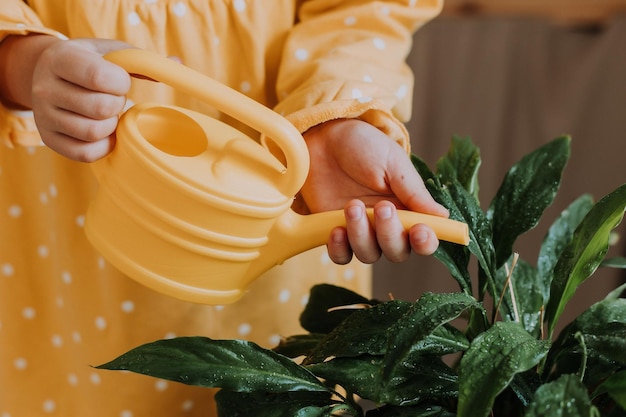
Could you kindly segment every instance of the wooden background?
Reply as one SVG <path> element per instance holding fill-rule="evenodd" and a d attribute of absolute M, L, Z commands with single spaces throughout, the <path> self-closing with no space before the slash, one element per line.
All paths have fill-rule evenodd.
<path fill-rule="evenodd" d="M 615 14 L 620 13 L 626 13 L 626 0 L 444 0 L 444 15 L 475 14 L 502 15 L 546 17 L 563 23 L 584 24 L 601 24 Z"/>

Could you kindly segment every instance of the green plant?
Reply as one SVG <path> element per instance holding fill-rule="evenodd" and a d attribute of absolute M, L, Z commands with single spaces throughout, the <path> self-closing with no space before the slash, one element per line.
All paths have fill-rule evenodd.
<path fill-rule="evenodd" d="M 466 247 L 442 242 L 435 256 L 446 266 L 461 288 L 458 293 L 424 294 L 415 302 L 369 300 L 345 289 L 327 285 L 315 286 L 300 321 L 309 334 L 288 337 L 273 351 L 242 340 L 214 340 L 198 337 L 163 340 L 138 347 L 99 368 L 131 371 L 194 385 L 222 388 L 216 397 L 221 416 L 323 416 L 344 415 L 376 417 L 391 416 L 507 416 L 626 416 L 626 300 L 620 296 L 625 287 L 616 289 L 555 334 L 557 322 L 577 287 L 601 265 L 608 251 L 610 234 L 622 219 L 626 205 L 626 183 L 594 204 L 589 194 L 578 198 L 555 220 L 542 243 L 536 265 L 522 261 L 512 249 L 517 237 L 536 226 L 545 209 L 552 203 L 570 153 L 570 138 L 560 137 L 527 155 L 511 168 L 486 212 L 481 209 L 478 199 L 478 172 L 481 161 L 478 148 L 468 139 L 453 138 L 449 153 L 439 160 L 434 172 L 415 156 L 413 161 L 435 198 L 450 209 L 451 217 L 468 223 L 472 242 Z M 607 266 L 626 268 L 624 257 L 604 261 Z M 368 399 L 375 405 L 365 411 L 357 397 Z"/>

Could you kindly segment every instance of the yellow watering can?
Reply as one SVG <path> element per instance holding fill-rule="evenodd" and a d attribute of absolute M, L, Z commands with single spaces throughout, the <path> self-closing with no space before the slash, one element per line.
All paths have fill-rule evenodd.
<path fill-rule="evenodd" d="M 346 224 L 342 210 L 306 215 L 297 214 L 290 208 L 294 197 L 303 185 L 309 169 L 309 154 L 301 134 L 284 118 L 268 108 L 216 81 L 171 60 L 143 50 L 127 49 L 108 54 L 106 58 L 124 68 L 130 73 L 161 81 L 220 110 L 269 137 L 282 151 L 285 164 L 281 163 L 264 146 L 238 130 L 209 116 L 178 107 L 138 103 L 122 115 L 118 125 L 116 147 L 107 157 L 92 164 L 100 185 L 99 190 L 87 212 L 85 229 L 89 240 L 104 257 L 125 274 L 154 290 L 188 301 L 210 304 L 230 303 L 241 297 L 248 284 L 268 269 L 299 253 L 325 244 L 333 227 Z M 441 240 L 464 244 L 469 242 L 467 224 L 440 217 L 400 210 L 400 217 L 406 229 L 419 222 L 429 225 Z"/>

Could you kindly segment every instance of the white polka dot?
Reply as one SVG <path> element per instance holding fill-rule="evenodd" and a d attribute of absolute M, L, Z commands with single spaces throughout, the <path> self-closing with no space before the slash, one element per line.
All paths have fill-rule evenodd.
<path fill-rule="evenodd" d="M 72 333 L 72 340 L 76 343 L 81 343 L 82 341 L 82 337 L 80 333 L 76 331 Z"/>
<path fill-rule="evenodd" d="M 176 333 L 172 332 L 169 332 L 165 334 L 164 338 L 167 339 L 173 339 L 177 337 Z"/>
<path fill-rule="evenodd" d="M 244 93 L 249 93 L 251 90 L 251 86 L 250 82 L 246 81 L 245 81 L 240 84 L 240 91 Z"/>
<path fill-rule="evenodd" d="M 147 4 L 155 4 L 159 1 L 157 0 L 145 0 L 143 1 Z"/>
<path fill-rule="evenodd" d="M 105 268 L 106 264 L 105 258 L 99 257 L 97 261 L 98 267 L 101 270 Z"/>
<path fill-rule="evenodd" d="M 77 375 L 72 373 L 73 374 L 69 374 L 67 379 L 69 384 L 73 386 L 76 386 L 78 383 L 78 379 Z"/>
<path fill-rule="evenodd" d="M 368 96 L 369 97 L 362 97 L 358 98 L 358 101 L 361 103 L 366 103 L 371 102 L 373 98 Z"/>
<path fill-rule="evenodd" d="M 214 310 L 220 312 L 224 310 L 225 306 L 221 305 L 216 305 L 215 307 L 214 305 Z"/>
<path fill-rule="evenodd" d="M 127 19 L 129 24 L 133 26 L 136 26 L 140 24 L 141 23 L 141 19 L 139 15 L 135 12 L 132 12 L 128 14 Z"/>
<path fill-rule="evenodd" d="M 354 279 L 355 275 L 355 270 L 351 268 L 346 268 L 343 272 L 343 276 L 345 280 L 350 281 Z"/>
<path fill-rule="evenodd" d="M 85 216 L 83 215 L 78 215 L 75 220 L 76 224 L 80 227 L 84 227 L 85 221 Z"/>
<path fill-rule="evenodd" d="M 54 198 L 55 197 L 57 196 L 57 189 L 55 184 L 51 184 L 50 183 L 48 192 L 50 196 Z"/>
<path fill-rule="evenodd" d="M 366 75 L 363 77 L 363 81 L 369 83 L 373 82 L 373 78 L 371 76 L 367 75 Z"/>
<path fill-rule="evenodd" d="M 43 192 L 39 194 L 39 199 L 42 204 L 47 204 L 49 199 L 47 193 Z"/>
<path fill-rule="evenodd" d="M 43 404 L 42 408 L 45 413 L 53 413 L 56 409 L 56 403 L 52 400 L 46 400 Z"/>
<path fill-rule="evenodd" d="M 407 86 L 403 84 L 397 89 L 395 94 L 397 98 L 401 99 L 405 97 L 407 97 L 406 96 L 408 92 L 408 88 Z"/>
<path fill-rule="evenodd" d="M 30 155 L 34 155 L 36 151 L 37 147 L 31 146 L 26 148 L 26 152 Z"/>
<path fill-rule="evenodd" d="M 134 311 L 135 307 L 135 306 L 134 302 L 130 300 L 125 300 L 127 301 L 122 302 L 121 307 L 122 311 L 126 313 L 130 313 Z"/>
<path fill-rule="evenodd" d="M 361 90 L 356 88 L 354 88 L 353 90 L 352 88 L 351 94 L 353 99 L 358 99 L 362 97 L 363 95 Z"/>
<path fill-rule="evenodd" d="M 104 330 L 107 326 L 107 322 L 105 318 L 100 316 L 95 319 L 95 324 L 96 328 L 100 330 Z"/>
<path fill-rule="evenodd" d="M 57 348 L 62 346 L 63 345 L 63 341 L 61 336 L 59 335 L 53 335 L 51 339 L 52 345 Z"/>
<path fill-rule="evenodd" d="M 354 16 L 349 16 L 344 19 L 344 24 L 347 26 L 351 26 L 356 24 L 357 20 L 358 19 Z"/>
<path fill-rule="evenodd" d="M 374 47 L 380 50 L 382 50 L 386 48 L 386 43 L 383 39 L 379 38 L 374 38 L 373 41 Z"/>
<path fill-rule="evenodd" d="M 279 301 L 282 303 L 287 303 L 289 300 L 291 296 L 291 292 L 287 289 L 284 289 L 280 292 L 279 297 Z"/>
<path fill-rule="evenodd" d="M 102 382 L 101 381 L 100 375 L 96 374 L 97 373 L 92 373 L 89 378 L 92 384 L 97 385 L 98 385 Z"/>
<path fill-rule="evenodd" d="M 63 283 L 68 284 L 68 285 L 72 283 L 72 276 L 70 272 L 68 271 L 63 271 L 61 274 L 61 278 Z"/>
<path fill-rule="evenodd" d="M 120 417 L 133 417 L 133 415 L 132 411 L 128 410 L 124 410 L 120 413 Z"/>
<path fill-rule="evenodd" d="M 9 207 L 8 214 L 11 218 L 17 218 L 21 216 L 23 211 L 20 205 L 13 205 Z"/>
<path fill-rule="evenodd" d="M 302 295 L 300 303 L 304 306 L 307 305 L 309 300 L 310 296 L 309 294 Z"/>
<path fill-rule="evenodd" d="M 298 48 L 295 52 L 295 58 L 300 61 L 304 61 L 308 59 L 309 58 L 309 54 L 308 50 L 302 48 Z"/>
<path fill-rule="evenodd" d="M 390 8 L 387 6 L 382 6 L 380 10 L 381 14 L 385 15 L 389 15 L 390 13 Z"/>
<path fill-rule="evenodd" d="M 243 323 L 238 327 L 238 331 L 239 335 L 244 336 L 248 335 L 251 332 L 252 328 L 250 324 L 248 323 Z"/>
<path fill-rule="evenodd" d="M 14 367 L 18 370 L 24 370 L 27 368 L 28 364 L 27 360 L 24 358 L 17 358 L 14 362 Z"/>
<path fill-rule="evenodd" d="M 56 300 L 56 304 L 58 308 L 60 308 L 64 307 L 65 303 L 63 298 L 61 297 L 57 297 Z"/>
<path fill-rule="evenodd" d="M 282 339 L 280 335 L 271 335 L 268 340 L 271 347 L 272 346 L 276 346 L 280 343 Z"/>
<path fill-rule="evenodd" d="M 187 12 L 187 7 L 183 2 L 179 2 L 173 7 L 173 11 L 176 16 L 180 17 L 184 16 Z"/>
<path fill-rule="evenodd" d="M 163 380 L 157 380 L 155 383 L 155 389 L 160 392 L 167 390 L 167 389 L 169 385 L 167 381 Z"/>
<path fill-rule="evenodd" d="M 242 12 L 246 10 L 247 6 L 245 0 L 235 0 L 233 3 L 233 5 L 236 11 L 238 12 Z"/>
<path fill-rule="evenodd" d="M 219 36 L 218 38 L 217 36 L 213 38 L 213 44 L 216 46 L 220 45 L 221 42 Z"/>
<path fill-rule="evenodd" d="M 44 245 L 40 245 L 37 249 L 38 255 L 42 258 L 47 258 L 49 255 L 49 249 L 48 247 Z"/>
<path fill-rule="evenodd" d="M 413 7 L 417 4 L 417 0 L 410 0 L 409 4 L 412 8 Z"/>
<path fill-rule="evenodd" d="M 187 412 L 192 411 L 195 405 L 193 400 L 187 400 L 183 402 L 182 407 L 181 407 L 183 411 Z"/>
<path fill-rule="evenodd" d="M 34 308 L 30 307 L 27 307 L 22 310 L 22 315 L 25 319 L 30 320 L 34 319 L 36 315 L 36 312 Z"/>
<path fill-rule="evenodd" d="M 2 275 L 6 276 L 7 277 L 13 276 L 15 272 L 15 270 L 12 264 L 7 263 L 2 265 L 0 270 L 1 270 Z"/>

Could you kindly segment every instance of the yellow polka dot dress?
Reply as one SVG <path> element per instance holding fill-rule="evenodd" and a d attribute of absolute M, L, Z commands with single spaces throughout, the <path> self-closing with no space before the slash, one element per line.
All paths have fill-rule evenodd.
<path fill-rule="evenodd" d="M 293 258 L 256 280 L 238 303 L 220 306 L 195 305 L 152 291 L 117 272 L 88 242 L 84 232 L 85 212 L 98 187 L 89 165 L 70 161 L 41 145 L 31 113 L 0 106 L 0 341 L 0 417 L 86 416 L 105 417 L 211 416 L 214 412 L 211 391 L 133 374 L 98 370 L 93 368 L 138 345 L 158 339 L 190 335 L 253 340 L 268 348 L 276 344 L 282 336 L 299 332 L 298 317 L 313 283 L 326 282 L 349 287 L 364 294 L 370 293 L 370 268 L 355 262 L 342 267 L 333 264 L 322 247 Z M 167 56 L 178 57 L 184 64 L 219 80 L 285 115 L 301 131 L 332 118 L 350 117 L 367 120 L 407 147 L 408 139 L 402 123 L 410 113 L 411 74 L 404 64 L 412 32 L 439 12 L 440 0 L 377 1 L 210 0 L 29 0 L 1 0 L 0 5 L 0 39 L 11 34 L 45 33 L 64 38 L 95 37 L 116 38 Z M 130 102 L 156 101 L 193 109 L 219 117 L 253 135 L 247 128 L 165 85 L 136 81 L 129 97 Z"/>

